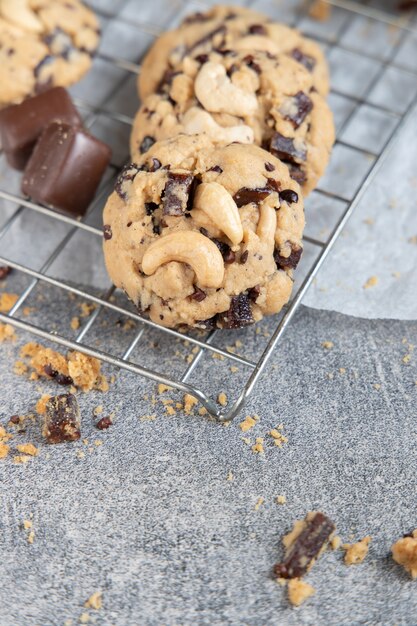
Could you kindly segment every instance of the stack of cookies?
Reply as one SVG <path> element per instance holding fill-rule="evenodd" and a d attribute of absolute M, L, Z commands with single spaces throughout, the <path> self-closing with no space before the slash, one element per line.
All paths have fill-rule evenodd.
<path fill-rule="evenodd" d="M 124 290 L 141 312 L 165 327 L 240 328 L 279 311 L 289 301 L 295 269 L 301 256 L 304 221 L 303 198 L 315 187 L 326 166 L 334 140 L 333 118 L 325 99 L 329 88 L 327 64 L 319 47 L 294 30 L 244 8 L 218 6 L 205 13 L 199 13 L 187 18 L 177 30 L 165 33 L 155 43 L 144 60 L 138 86 L 142 104 L 135 118 L 131 139 L 132 162 L 122 172 L 104 210 L 104 250 L 107 267 L 114 284 Z"/>

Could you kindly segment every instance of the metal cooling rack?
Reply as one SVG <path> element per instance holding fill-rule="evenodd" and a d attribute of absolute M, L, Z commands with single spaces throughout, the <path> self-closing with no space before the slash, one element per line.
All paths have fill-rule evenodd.
<path fill-rule="evenodd" d="M 268 361 L 339 235 L 388 155 L 399 131 L 407 122 L 417 101 L 416 90 L 400 108 L 372 97 L 373 90 L 386 80 L 389 73 L 399 73 L 417 86 L 417 69 L 401 62 L 400 52 L 406 36 L 410 37 L 413 22 L 374 10 L 371 1 L 360 6 L 345 0 L 329 0 L 330 4 L 338 5 L 335 22 L 315 26 L 308 18 L 308 7 L 296 14 L 291 6 L 290 18 L 285 20 L 277 4 L 274 12 L 274 0 L 255 0 L 241 3 L 262 10 L 266 6 L 273 17 L 286 21 L 322 43 L 329 54 L 352 55 L 352 64 L 361 64 L 363 60 L 377 64 L 377 69 L 362 90 L 364 94 L 335 87 L 330 94 L 350 110 L 339 125 L 335 152 L 339 149 L 349 156 L 348 162 L 359 175 L 355 190 L 350 196 L 333 188 L 331 170 L 314 194 L 325 201 L 344 207 L 327 240 L 306 236 L 307 245 L 317 250 L 313 262 L 303 261 L 305 278 L 296 290 L 286 310 L 272 321 L 272 332 L 259 358 L 251 359 L 218 346 L 222 331 L 213 331 L 204 337 L 184 334 L 158 326 L 128 308 L 129 302 L 121 306 L 112 299 L 113 287 L 99 297 L 65 280 L 47 275 L 48 270 L 63 253 L 76 234 L 81 232 L 90 237 L 102 237 L 101 229 L 88 223 L 94 207 L 102 210 L 109 187 L 103 188 L 84 218 L 80 221 L 33 203 L 5 190 L 0 190 L 0 199 L 15 208 L 0 227 L 0 240 L 7 241 L 7 236 L 16 221 L 27 211 L 71 227 L 38 270 L 17 262 L 0 254 L 0 265 L 7 265 L 31 280 L 9 313 L 0 315 L 0 321 L 68 348 L 78 350 L 113 366 L 127 370 L 196 397 L 208 411 L 220 421 L 229 421 L 238 414 L 267 365 Z M 38 285 L 49 285 L 95 304 L 96 308 L 74 339 L 16 316 Z M 149 333 L 161 336 L 173 352 L 180 341 L 187 340 L 189 355 L 185 369 L 178 378 L 134 362 L 134 351 L 141 346 Z M 123 72 L 123 80 L 115 81 L 112 92 L 98 104 L 89 103 L 87 98 L 74 98 L 77 105 L 87 113 L 86 124 L 90 129 L 99 117 L 104 117 L 110 125 L 114 123 L 130 125 L 133 119 L 122 112 L 109 110 L 106 104 L 111 97 L 120 92 L 127 81 L 140 72 L 140 65 L 108 54 L 103 49 L 96 58 Z M 208 354 L 249 371 L 234 403 L 225 409 L 217 404 L 213 386 L 218 382 L 217 361 L 212 362 L 206 382 L 211 391 L 207 393 L 202 385 L 191 381 Z M 101 311 L 113 313 L 137 323 L 135 336 L 121 356 L 97 348 L 89 338 Z M 344 138 L 349 125 L 364 106 L 372 113 L 389 118 L 390 129 L 382 144 L 374 152 Z M 349 33 L 361 19 L 375 28 L 397 28 L 397 38 L 388 51 L 384 49 L 381 54 L 350 45 Z M 91 0 L 92 7 L 107 24 L 123 23 L 137 29 L 138 37 L 156 36 L 162 29 L 152 24 L 134 23 L 122 9 L 133 4 L 125 0 L 107 3 L 108 10 L 102 8 L 106 0 Z M 179 16 L 193 10 L 206 8 L 209 3 L 167 0 L 166 4 Z M 120 163 L 113 163 L 109 171 L 111 184 L 119 173 Z M 137 15 L 142 11 L 137 0 Z"/>

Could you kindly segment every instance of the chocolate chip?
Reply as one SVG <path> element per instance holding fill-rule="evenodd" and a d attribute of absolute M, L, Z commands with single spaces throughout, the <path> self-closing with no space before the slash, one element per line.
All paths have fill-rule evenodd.
<path fill-rule="evenodd" d="M 269 172 L 271 172 L 275 170 L 275 166 L 269 162 L 266 162 L 265 165 L 265 169 Z"/>
<path fill-rule="evenodd" d="M 112 420 L 110 416 L 104 416 L 106 417 L 102 417 L 96 424 L 96 428 L 100 429 L 98 430 L 103 430 L 107 429 L 113 424 Z"/>
<path fill-rule="evenodd" d="M 74 441 L 80 439 L 81 434 L 80 427 L 80 418 L 79 409 L 76 397 L 70 393 L 57 396 L 51 397 L 46 404 L 46 411 L 42 433 L 46 438 L 48 443 L 55 444 L 67 441 Z"/>
<path fill-rule="evenodd" d="M 222 253 L 223 259 L 225 264 L 231 264 L 235 262 L 236 258 L 235 252 L 234 252 L 229 248 L 227 252 Z"/>
<path fill-rule="evenodd" d="M 306 117 L 311 111 L 313 107 L 313 103 L 309 96 L 300 90 L 295 96 L 290 99 L 290 105 L 288 108 L 289 112 L 284 115 L 285 119 L 290 120 L 295 129 L 296 129 L 302 124 Z"/>
<path fill-rule="evenodd" d="M 299 149 L 295 147 L 293 139 L 288 138 L 277 132 L 275 132 L 270 141 L 269 149 L 272 154 L 285 161 L 296 163 L 305 162 L 307 155 L 305 148 Z"/>
<path fill-rule="evenodd" d="M 142 141 L 139 147 L 140 153 L 142 154 L 148 151 L 152 146 L 155 142 L 155 139 L 151 136 L 145 136 Z"/>
<path fill-rule="evenodd" d="M 256 302 L 257 299 L 261 292 L 261 288 L 259 284 L 248 290 L 248 296 L 251 301 Z"/>
<path fill-rule="evenodd" d="M 293 244 L 291 244 L 291 252 L 288 257 L 284 257 L 280 255 L 278 250 L 274 250 L 274 259 L 278 269 L 295 269 L 297 266 L 301 258 L 303 250 L 302 247 L 297 247 Z"/>
<path fill-rule="evenodd" d="M 232 63 L 232 64 L 227 70 L 227 74 L 230 78 L 232 76 L 234 72 L 238 71 L 239 69 L 238 65 L 234 63 Z"/>
<path fill-rule="evenodd" d="M 247 55 L 247 56 L 243 58 L 243 62 L 250 68 L 258 74 L 261 74 L 262 71 L 260 66 L 254 60 L 254 56 L 252 55 Z"/>
<path fill-rule="evenodd" d="M 237 329 L 252 324 L 254 321 L 248 295 L 246 293 L 242 293 L 231 299 L 231 304 L 229 310 L 218 315 L 218 323 L 222 328 Z"/>
<path fill-rule="evenodd" d="M 202 64 L 206 63 L 209 59 L 209 58 L 208 54 L 200 54 L 196 56 L 195 59 L 198 63 Z"/>
<path fill-rule="evenodd" d="M 335 524 L 326 516 L 320 512 L 315 512 L 311 515 L 307 516 L 304 522 L 305 527 L 289 546 L 286 551 L 283 561 L 275 565 L 274 570 L 275 575 L 279 577 L 288 579 L 299 578 L 306 574 L 309 569 L 325 547 L 326 547 L 332 535 L 335 531 Z"/>
<path fill-rule="evenodd" d="M 51 365 L 52 364 L 46 364 L 43 369 L 45 374 L 50 377 L 54 379 L 58 375 L 58 371 L 53 369 Z"/>
<path fill-rule="evenodd" d="M 304 54 L 300 49 L 296 48 L 292 50 L 292 51 L 290 56 L 295 60 L 300 63 L 311 73 L 314 69 L 316 64 L 316 60 L 311 56 Z"/>
<path fill-rule="evenodd" d="M 294 191 L 290 189 L 286 189 L 279 192 L 279 196 L 281 201 L 287 202 L 288 204 L 297 203 L 298 201 L 298 194 Z"/>
<path fill-rule="evenodd" d="M 72 377 L 62 374 L 58 373 L 55 379 L 56 382 L 61 385 L 72 385 L 74 381 L 73 381 Z"/>
<path fill-rule="evenodd" d="M 16 425 L 20 424 L 20 416 L 18 415 L 12 415 L 9 420 L 12 424 Z"/>
<path fill-rule="evenodd" d="M 230 264 L 234 262 L 236 257 L 235 253 L 231 249 L 229 245 L 211 236 L 209 232 L 204 228 L 200 228 L 200 232 L 205 236 L 212 240 L 218 248 L 221 254 L 222 254 L 223 260 L 226 264 Z"/>
<path fill-rule="evenodd" d="M 189 206 L 190 194 L 194 179 L 192 175 L 176 173 L 168 173 L 168 179 L 163 192 L 163 211 L 164 215 L 179 216 L 183 215 Z"/>
<path fill-rule="evenodd" d="M 254 188 L 254 189 L 243 187 L 237 191 L 233 198 L 239 208 L 248 204 L 251 203 L 259 204 L 261 202 L 271 193 L 270 189 L 266 188 Z"/>
<path fill-rule="evenodd" d="M 103 236 L 105 240 L 110 240 L 112 237 L 112 230 L 110 225 L 108 224 L 107 224 L 103 226 Z"/>
<path fill-rule="evenodd" d="M 262 35 L 267 35 L 267 31 L 264 25 L 260 24 L 252 24 L 254 25 L 250 25 L 248 30 L 249 34 Z"/>
<path fill-rule="evenodd" d="M 127 184 L 133 181 L 139 170 L 138 165 L 132 163 L 125 166 L 120 173 L 116 181 L 115 190 L 118 194 L 123 200 L 127 200 Z"/>
<path fill-rule="evenodd" d="M 226 32 L 226 26 L 222 25 L 213 30 L 189 47 L 187 52 L 189 54 L 194 50 L 200 46 L 207 43 L 212 41 L 216 35 L 223 34 L 223 36 Z"/>
<path fill-rule="evenodd" d="M 240 262 L 241 264 L 245 264 L 247 262 L 249 254 L 248 250 L 246 250 L 241 254 L 240 258 Z"/>
<path fill-rule="evenodd" d="M 0 280 L 2 280 L 6 278 L 11 271 L 11 268 L 8 266 L 0 266 Z"/>
<path fill-rule="evenodd" d="M 207 296 L 207 294 L 202 290 L 194 285 L 194 292 L 190 297 L 190 299 L 200 302 L 204 300 Z"/>
<path fill-rule="evenodd" d="M 147 215 L 149 216 L 153 214 L 156 209 L 158 209 L 158 204 L 153 202 L 149 202 L 144 204 L 146 215 Z"/>
<path fill-rule="evenodd" d="M 207 171 L 213 171 L 218 173 L 222 173 L 223 171 L 223 169 L 218 165 L 216 165 L 212 167 Z"/>

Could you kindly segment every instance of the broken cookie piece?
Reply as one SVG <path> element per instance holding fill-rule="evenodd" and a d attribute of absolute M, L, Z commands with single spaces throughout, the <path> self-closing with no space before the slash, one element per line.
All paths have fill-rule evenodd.
<path fill-rule="evenodd" d="M 297 578 L 289 580 L 288 587 L 288 598 L 290 602 L 293 606 L 299 606 L 307 600 L 310 596 L 314 595 L 316 591 L 313 586 Z"/>
<path fill-rule="evenodd" d="M 343 544 L 342 547 L 345 551 L 344 561 L 346 565 L 359 564 L 363 562 L 368 553 L 369 548 L 369 544 L 371 540 L 371 536 L 366 536 L 361 540 L 355 543 L 351 544 Z"/>
<path fill-rule="evenodd" d="M 398 540 L 391 548 L 393 560 L 400 565 L 410 574 L 413 579 L 417 578 L 417 528 L 413 532 Z"/>
<path fill-rule="evenodd" d="M 326 516 L 322 512 L 311 511 L 306 515 L 305 519 L 296 521 L 292 531 L 283 537 L 283 543 L 286 549 L 283 561 L 275 565 L 274 572 L 277 577 L 288 579 L 299 578 L 306 574 L 313 565 L 315 561 L 326 548 L 329 542 L 332 538 L 336 529 L 334 523 Z"/>
<path fill-rule="evenodd" d="M 48 443 L 55 444 L 68 441 L 75 441 L 79 439 L 81 435 L 80 428 L 80 416 L 78 404 L 76 397 L 71 394 L 64 394 L 51 397 L 46 404 L 46 410 L 42 432 Z"/>

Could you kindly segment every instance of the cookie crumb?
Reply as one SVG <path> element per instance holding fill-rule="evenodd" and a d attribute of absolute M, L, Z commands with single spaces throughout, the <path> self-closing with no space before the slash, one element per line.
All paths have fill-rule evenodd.
<path fill-rule="evenodd" d="M 221 392 L 218 396 L 218 401 L 220 405 L 225 406 L 227 405 L 227 397 L 225 393 L 223 392 Z"/>
<path fill-rule="evenodd" d="M 417 528 L 411 534 L 403 537 L 393 544 L 391 548 L 393 560 L 400 565 L 410 574 L 413 579 L 417 578 Z"/>
<path fill-rule="evenodd" d="M 36 413 L 39 415 L 44 415 L 46 412 L 46 406 L 51 397 L 49 394 L 43 394 L 39 400 L 37 402 L 35 406 Z"/>
<path fill-rule="evenodd" d="M 198 400 L 189 394 L 186 394 L 183 399 L 184 405 L 184 411 L 188 416 L 191 412 L 193 407 L 197 404 L 198 404 Z"/>
<path fill-rule="evenodd" d="M 38 456 L 39 452 L 39 449 L 31 443 L 26 443 L 28 444 L 20 444 L 16 446 L 17 449 L 20 453 L 31 456 Z"/>
<path fill-rule="evenodd" d="M 244 421 L 239 424 L 241 431 L 245 433 L 251 429 L 256 425 L 257 421 L 257 420 L 250 416 L 247 416 Z"/>
<path fill-rule="evenodd" d="M 0 459 L 6 458 L 8 456 L 10 449 L 8 445 L 4 443 L 0 442 Z"/>
<path fill-rule="evenodd" d="M 276 502 L 281 505 L 282 505 L 286 504 L 287 500 L 285 495 L 278 495 L 276 498 Z"/>
<path fill-rule="evenodd" d="M 233 481 L 234 479 L 234 475 L 232 471 L 230 469 L 227 476 L 227 481 Z"/>
<path fill-rule="evenodd" d="M 79 317 L 75 316 L 71 318 L 70 325 L 70 326 L 73 331 L 78 330 L 80 326 L 80 321 Z"/>
<path fill-rule="evenodd" d="M 102 593 L 101 591 L 97 591 L 92 594 L 83 605 L 87 608 L 90 608 L 96 610 L 98 610 L 102 608 Z"/>
<path fill-rule="evenodd" d="M 0 343 L 1 343 L 5 341 L 11 341 L 15 340 L 16 337 L 14 328 L 9 324 L 0 323 Z"/>
<path fill-rule="evenodd" d="M 168 416 L 172 416 L 176 415 L 176 411 L 172 406 L 168 405 L 164 407 L 166 408 L 165 409 L 166 413 Z"/>
<path fill-rule="evenodd" d="M 84 612 L 85 613 L 82 613 L 79 619 L 79 622 L 82 624 L 86 624 L 90 621 L 90 617 L 89 614 Z"/>
<path fill-rule="evenodd" d="M 263 497 L 259 497 L 254 507 L 254 510 L 257 511 L 259 510 L 262 505 L 263 505 L 265 501 Z"/>
<path fill-rule="evenodd" d="M 169 386 L 161 383 L 159 384 L 157 389 L 159 394 L 162 394 L 168 391 L 170 391 L 173 389 Z"/>
<path fill-rule="evenodd" d="M 263 439 L 264 438 L 259 437 L 257 439 L 256 437 L 255 443 L 252 447 L 252 451 L 256 454 L 264 454 Z"/>
<path fill-rule="evenodd" d="M 365 283 L 363 286 L 364 289 L 368 289 L 373 287 L 377 285 L 379 280 L 377 276 L 371 276 Z"/>
<path fill-rule="evenodd" d="M 344 561 L 346 565 L 359 564 L 363 562 L 366 557 L 368 553 L 369 548 L 369 544 L 371 540 L 371 536 L 366 536 L 361 540 L 355 543 L 351 544 L 342 544 L 342 547 L 345 551 Z"/>
<path fill-rule="evenodd" d="M 25 464 L 29 461 L 31 457 L 28 455 L 15 455 L 13 458 L 13 462 L 16 464 Z"/>
<path fill-rule="evenodd" d="M 276 429 L 272 429 L 269 433 L 270 435 L 274 440 L 274 444 L 279 447 L 282 447 L 283 444 L 288 443 L 288 438 Z"/>
<path fill-rule="evenodd" d="M 34 523 L 30 520 L 26 520 L 26 518 L 23 522 L 23 528 L 26 530 L 30 530 L 32 528 L 33 524 Z"/>
<path fill-rule="evenodd" d="M 334 343 L 331 341 L 325 341 L 321 344 L 324 349 L 332 349 L 334 347 Z"/>
<path fill-rule="evenodd" d="M 310 597 L 315 594 L 316 590 L 313 586 L 297 578 L 293 578 L 288 583 L 288 598 L 290 602 L 293 606 L 299 606 L 303 603 Z"/>
<path fill-rule="evenodd" d="M 4 292 L 0 294 L 0 311 L 1 313 L 5 313 L 9 312 L 12 307 L 14 306 L 18 299 L 18 295 L 10 293 Z"/>
<path fill-rule="evenodd" d="M 203 416 L 207 414 L 208 412 L 206 408 L 204 407 L 200 407 L 198 411 L 199 415 Z M 179 408 L 182 408 L 182 404 L 181 407 Z"/>
<path fill-rule="evenodd" d="M 27 540 L 29 544 L 33 544 L 35 537 L 35 532 L 32 530 L 28 533 Z"/>
<path fill-rule="evenodd" d="M 97 305 L 94 303 L 89 303 L 83 302 L 79 304 L 81 311 L 80 317 L 86 317 L 90 316 L 93 311 L 95 310 Z"/>
<path fill-rule="evenodd" d="M 330 544 L 330 546 L 332 550 L 336 550 L 340 548 L 341 544 L 341 538 L 337 535 L 336 535 L 331 539 Z"/>

